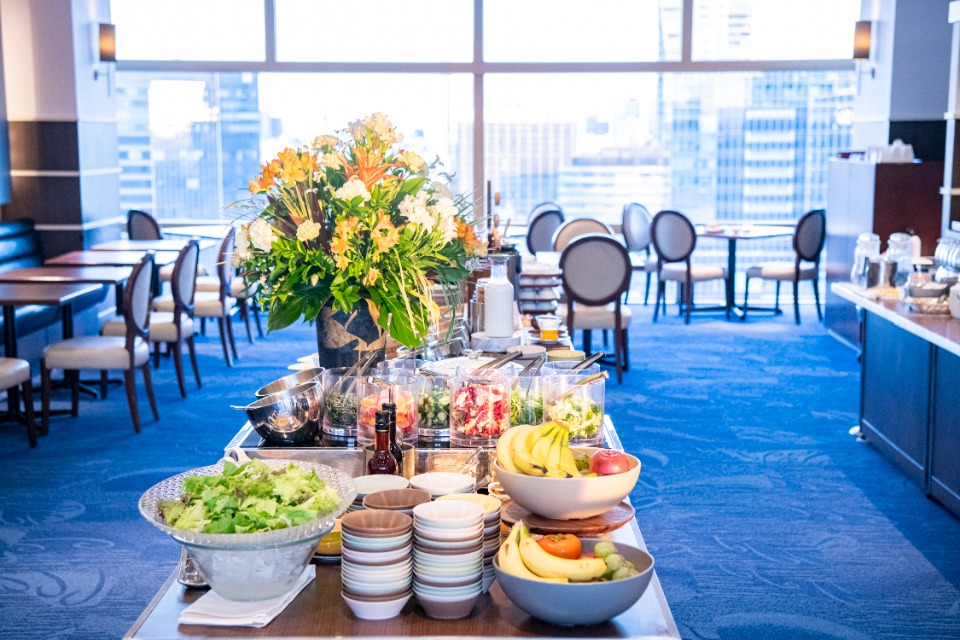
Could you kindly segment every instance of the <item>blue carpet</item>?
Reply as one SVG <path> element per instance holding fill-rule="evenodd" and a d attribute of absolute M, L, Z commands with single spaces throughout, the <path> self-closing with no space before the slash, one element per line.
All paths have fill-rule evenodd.
<path fill-rule="evenodd" d="M 686 327 L 673 315 L 652 326 L 647 309 L 638 308 L 631 335 L 632 367 L 623 385 L 608 384 L 607 405 L 627 448 L 644 460 L 642 478 L 632 496 L 647 545 L 657 559 L 659 576 L 683 637 L 709 639 L 746 638 L 960 638 L 960 521 L 932 502 L 873 449 L 846 434 L 857 418 L 857 364 L 852 354 L 811 321 L 797 329 L 788 318 L 755 318 L 744 324 L 701 317 Z M 260 383 L 287 374 L 286 365 L 315 347 L 311 328 L 286 330 L 252 346 L 238 341 L 241 359 L 233 370 L 223 366 L 216 335 L 199 340 L 204 387 L 181 400 L 169 361 L 154 376 L 162 420 L 144 422 L 143 434 L 133 434 L 122 389 L 114 387 L 108 400 L 82 400 L 80 419 L 56 418 L 37 449 L 29 450 L 22 428 L 0 425 L 0 446 L 7 452 L 0 471 L 0 638 L 119 638 L 131 625 L 175 566 L 180 549 L 139 517 L 135 503 L 145 488 L 175 472 L 215 462 L 243 419 L 227 405 L 243 402 Z"/>

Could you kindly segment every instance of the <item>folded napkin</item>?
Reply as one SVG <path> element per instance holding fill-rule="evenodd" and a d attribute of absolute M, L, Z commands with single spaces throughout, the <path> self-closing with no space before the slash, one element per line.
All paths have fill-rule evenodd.
<path fill-rule="evenodd" d="M 268 600 L 256 601 L 235 601 L 226 599 L 211 590 L 181 612 L 178 623 L 205 625 L 263 627 L 270 623 L 315 577 L 315 567 L 309 563 L 291 590 L 285 594 Z"/>

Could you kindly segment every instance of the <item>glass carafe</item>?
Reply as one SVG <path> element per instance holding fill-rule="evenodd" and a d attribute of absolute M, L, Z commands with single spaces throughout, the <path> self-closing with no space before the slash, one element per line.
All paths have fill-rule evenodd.
<path fill-rule="evenodd" d="M 870 262 L 879 260 L 880 248 L 880 238 L 877 234 L 866 232 L 858 236 L 850 279 L 853 284 L 860 286 L 866 286 L 868 277 L 869 266 Z"/>
<path fill-rule="evenodd" d="M 484 289 L 484 332 L 488 338 L 508 338 L 514 335 L 514 289 L 507 276 L 507 267 L 509 256 L 503 255 L 492 255 L 488 257 L 491 264 L 491 276 Z"/>
<path fill-rule="evenodd" d="M 900 287 L 906 284 L 909 275 L 912 271 L 912 248 L 911 235 L 904 233 L 892 233 L 888 240 L 887 259 L 891 262 L 896 262 L 896 275 L 894 281 L 895 287 Z"/>

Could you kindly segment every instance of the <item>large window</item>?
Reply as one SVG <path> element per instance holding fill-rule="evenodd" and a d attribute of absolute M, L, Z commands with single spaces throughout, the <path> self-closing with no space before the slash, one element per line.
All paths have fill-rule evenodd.
<path fill-rule="evenodd" d="M 597 0 L 586 4 L 569 0 L 413 0 L 403 5 L 374 0 L 350 4 L 291 0 L 169 1 L 149 7 L 133 0 L 111 0 L 118 36 L 118 90 L 122 176 L 122 208 L 147 208 L 165 219 L 228 217 L 260 164 L 285 146 L 305 144 L 315 136 L 375 111 L 386 112 L 418 152 L 441 161 L 458 191 L 473 193 L 482 208 L 487 183 L 500 194 L 516 225 L 522 225 L 534 204 L 557 201 L 569 217 L 590 216 L 617 224 L 624 203 L 640 201 L 650 209 L 675 208 L 698 220 L 794 220 L 804 211 L 825 205 L 827 157 L 848 147 L 855 80 L 850 54 L 860 0 Z"/>

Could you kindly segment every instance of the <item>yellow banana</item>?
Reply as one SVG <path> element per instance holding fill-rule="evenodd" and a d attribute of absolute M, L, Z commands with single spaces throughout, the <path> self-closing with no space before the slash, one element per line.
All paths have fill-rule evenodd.
<path fill-rule="evenodd" d="M 521 578 L 551 582 L 569 582 L 564 578 L 543 578 L 531 572 L 524 564 L 520 555 L 518 541 L 522 531 L 526 531 L 526 526 L 523 520 L 519 520 L 511 529 L 498 551 L 498 560 L 501 570 Z"/>
<path fill-rule="evenodd" d="M 557 433 L 547 453 L 545 463 L 548 471 L 562 471 L 565 478 L 568 475 L 560 466 L 561 451 L 566 439 L 564 433 Z"/>
<path fill-rule="evenodd" d="M 582 475 L 577 466 L 573 452 L 569 447 L 569 430 L 566 430 L 564 440 L 561 446 L 559 468 L 572 477 L 579 477 Z"/>
<path fill-rule="evenodd" d="M 545 466 L 550 467 L 547 463 L 548 453 L 551 447 L 556 440 L 556 429 L 552 429 L 547 433 L 540 436 L 534 443 L 530 451 L 533 458 L 537 460 Z"/>
<path fill-rule="evenodd" d="M 572 582 L 586 582 L 602 576 L 607 570 L 606 562 L 601 558 L 583 558 L 572 560 L 551 555 L 530 537 L 524 537 L 519 541 L 520 556 L 525 566 L 533 573 L 544 578 L 566 578 Z"/>
<path fill-rule="evenodd" d="M 508 471 L 516 473 L 521 473 L 512 459 L 510 448 L 512 441 L 520 431 L 521 426 L 517 426 L 509 429 L 500 436 L 497 442 L 496 451 L 496 458 L 500 467 Z"/>
<path fill-rule="evenodd" d="M 510 444 L 510 455 L 512 461 L 521 473 L 529 475 L 545 475 L 547 470 L 545 466 L 531 455 L 530 450 L 530 446 L 536 439 L 540 431 L 540 426 L 526 425 L 514 428 L 522 430 L 515 435 Z"/>

